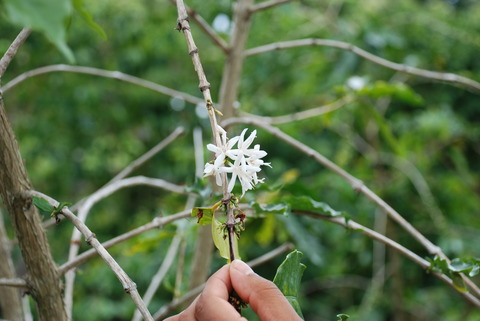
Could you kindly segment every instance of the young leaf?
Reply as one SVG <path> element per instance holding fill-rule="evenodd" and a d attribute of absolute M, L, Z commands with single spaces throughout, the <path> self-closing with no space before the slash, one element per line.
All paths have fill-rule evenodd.
<path fill-rule="evenodd" d="M 286 258 L 282 263 L 277 270 L 276 274 L 273 281 L 282 292 L 298 314 L 303 318 L 303 315 L 298 302 L 298 295 L 301 279 L 304 271 L 306 267 L 304 264 L 300 263 L 303 253 L 297 250 L 295 250 L 288 254 Z"/>
<path fill-rule="evenodd" d="M 337 317 L 338 318 L 337 321 L 348 321 L 348 320 L 350 316 L 346 314 L 338 314 Z"/>
<path fill-rule="evenodd" d="M 212 237 L 215 245 L 219 251 L 221 257 L 225 258 L 228 262 L 230 261 L 228 235 L 224 224 L 223 224 L 217 219 L 213 218 L 212 223 Z M 236 258 L 240 259 L 238 248 L 238 243 L 236 235 L 233 241 L 233 247 L 234 253 Z"/>
<path fill-rule="evenodd" d="M 212 208 L 210 207 L 197 207 L 192 209 L 191 217 L 197 217 L 197 223 L 203 225 L 208 225 L 212 223 L 213 212 L 214 212 Z"/>
<path fill-rule="evenodd" d="M 33 204 L 38 208 L 41 213 L 42 214 L 46 214 L 50 215 L 55 211 L 55 207 L 51 205 L 48 201 L 43 198 L 42 198 L 34 196 L 32 197 L 33 201 Z"/>
<path fill-rule="evenodd" d="M 65 21 L 71 16 L 72 10 L 72 6 L 70 0 L 51 0 L 47 1 L 41 0 L 4 0 L 5 7 L 7 15 L 12 22 L 23 27 L 27 27 L 43 33 L 62 53 L 70 63 L 74 63 L 74 57 L 72 52 L 66 42 L 66 30 Z"/>
<path fill-rule="evenodd" d="M 333 209 L 326 203 L 316 201 L 309 197 L 305 196 L 290 196 L 285 199 L 288 204 L 289 204 L 290 208 L 295 210 L 302 211 L 308 211 L 320 214 L 334 217 L 337 216 L 342 216 L 346 214 L 341 212 Z"/>
<path fill-rule="evenodd" d="M 91 15 L 88 11 L 83 8 L 83 0 L 73 0 L 73 5 L 75 9 L 85 21 L 89 27 L 95 31 L 105 40 L 107 39 L 107 36 L 105 32 L 93 19 Z"/>

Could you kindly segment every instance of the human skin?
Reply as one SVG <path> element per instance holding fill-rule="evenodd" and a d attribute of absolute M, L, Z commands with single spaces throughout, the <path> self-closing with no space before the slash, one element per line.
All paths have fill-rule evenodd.
<path fill-rule="evenodd" d="M 281 292 L 274 283 L 259 276 L 246 264 L 239 260 L 234 260 L 232 263 L 224 266 L 211 276 L 208 280 L 203 291 L 186 310 L 179 314 L 166 319 L 165 321 L 246 321 L 247 319 L 241 316 L 228 301 L 229 295 L 233 289 L 238 294 L 241 299 L 249 304 L 262 321 L 302 321 L 295 311 Z"/>

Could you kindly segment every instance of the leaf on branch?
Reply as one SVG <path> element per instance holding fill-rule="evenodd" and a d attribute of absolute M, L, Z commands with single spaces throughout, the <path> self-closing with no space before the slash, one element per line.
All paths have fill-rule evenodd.
<path fill-rule="evenodd" d="M 83 0 L 73 0 L 73 5 L 75 9 L 80 15 L 91 29 L 95 31 L 105 40 L 107 39 L 107 36 L 105 32 L 93 19 L 91 15 L 88 11 L 84 9 L 83 4 Z"/>
<path fill-rule="evenodd" d="M 349 315 L 345 314 L 338 314 L 337 317 L 338 318 L 337 321 L 349 321 L 347 320 L 351 317 Z"/>
<path fill-rule="evenodd" d="M 454 258 L 449 265 L 446 260 L 436 256 L 432 259 L 428 258 L 426 259 L 430 262 L 430 266 L 426 272 L 433 271 L 444 274 L 450 277 L 452 281 L 455 288 L 460 292 L 468 292 L 468 289 L 465 284 L 460 274 L 461 273 L 465 274 L 471 277 L 478 275 L 480 268 L 480 259 L 474 258 Z"/>
<path fill-rule="evenodd" d="M 50 215 L 55 211 L 55 207 L 48 202 L 48 201 L 43 198 L 42 198 L 34 196 L 31 198 L 33 199 L 33 203 L 39 210 L 41 214 L 46 215 Z"/>
<path fill-rule="evenodd" d="M 298 294 L 302 276 L 304 271 L 306 267 L 304 264 L 300 263 L 303 253 L 297 250 L 295 250 L 288 254 L 286 258 L 278 268 L 275 276 L 273 281 L 282 292 L 285 296 L 289 302 L 298 314 L 303 318 L 303 316 L 298 300 Z"/>
<path fill-rule="evenodd" d="M 212 224 L 212 236 L 214 243 L 216 247 L 219 251 L 221 257 L 225 258 L 229 263 L 230 259 L 230 254 L 229 250 L 228 233 L 225 224 L 214 218 L 213 217 Z M 238 247 L 238 241 L 236 235 L 233 240 L 233 247 L 235 258 L 240 259 Z"/>
<path fill-rule="evenodd" d="M 70 0 L 51 0 L 47 1 L 39 0 L 4 0 L 7 15 L 11 22 L 22 27 L 27 27 L 43 33 L 57 48 L 67 59 L 71 63 L 75 62 L 74 56 L 71 50 L 66 43 L 66 20 L 71 16 L 72 10 L 72 6 Z"/>

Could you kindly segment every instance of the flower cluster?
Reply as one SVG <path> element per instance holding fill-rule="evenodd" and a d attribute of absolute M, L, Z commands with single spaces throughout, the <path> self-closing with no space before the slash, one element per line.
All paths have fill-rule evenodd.
<path fill-rule="evenodd" d="M 242 195 L 247 191 L 251 189 L 258 183 L 263 183 L 264 179 L 259 179 L 257 173 L 261 171 L 260 166 L 265 165 L 271 167 L 270 163 L 266 163 L 261 159 L 268 154 L 262 150 L 258 144 L 249 150 L 249 148 L 256 136 L 256 130 L 253 131 L 247 139 L 245 139 L 246 129 L 242 131 L 241 135 L 228 139 L 225 131 L 222 127 L 217 126 L 220 136 L 220 147 L 213 144 L 207 144 L 207 149 L 215 153 L 215 160 L 206 164 L 204 171 L 204 176 L 215 176 L 217 185 L 222 186 L 222 174 L 226 173 L 230 174 L 230 180 L 228 183 L 228 192 L 232 191 L 237 178 L 240 182 L 242 187 Z M 237 148 L 232 148 L 236 145 Z"/>

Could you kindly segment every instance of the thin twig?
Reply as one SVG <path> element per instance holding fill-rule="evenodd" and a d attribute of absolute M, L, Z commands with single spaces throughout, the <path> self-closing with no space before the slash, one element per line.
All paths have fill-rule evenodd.
<path fill-rule="evenodd" d="M 280 5 L 290 2 L 295 1 L 296 0 L 271 0 L 273 1 L 268 1 L 256 4 L 250 8 L 250 13 L 255 13 L 264 10 Z"/>
<path fill-rule="evenodd" d="M 347 172 L 325 157 L 315 150 L 286 134 L 279 129 L 254 119 L 244 118 L 232 118 L 222 123 L 226 127 L 235 124 L 251 124 L 261 128 L 284 141 L 293 147 L 299 150 L 310 157 L 311 157 L 331 171 L 335 173 L 351 184 L 355 191 L 363 194 L 379 207 L 420 243 L 424 246 L 431 255 L 437 255 L 446 260 L 449 261 L 448 257 L 443 252 L 440 247 L 434 244 L 429 240 L 413 226 L 394 209 L 376 194 L 367 187 L 363 182 Z M 467 284 L 475 294 L 479 295 L 480 291 L 477 285 L 467 278 L 462 275 Z"/>
<path fill-rule="evenodd" d="M 220 147 L 222 146 L 216 118 L 216 110 L 213 104 L 210 89 L 211 86 L 206 77 L 200 58 L 198 51 L 199 51 L 194 41 L 190 27 L 188 15 L 183 0 L 177 0 L 177 9 L 178 13 L 177 26 L 177 30 L 182 31 L 185 37 L 190 55 L 199 80 L 199 87 L 204 97 L 205 103 L 207 108 L 213 136 L 213 140 L 216 146 Z M 230 204 L 231 195 L 228 189 L 227 173 L 222 173 L 221 175 L 222 179 L 223 199 L 225 203 L 227 218 L 225 225 L 228 231 L 228 237 L 230 244 L 230 259 L 232 262 L 235 257 L 234 251 L 231 250 L 233 240 L 236 236 L 234 231 L 235 221 L 233 210 Z"/>
<path fill-rule="evenodd" d="M 143 233 L 156 228 L 161 228 L 165 225 L 177 220 L 187 218 L 191 216 L 191 210 L 186 210 L 169 216 L 161 217 L 155 217 L 152 221 L 148 223 L 123 234 L 122 234 L 103 243 L 101 245 L 107 249 L 122 242 L 130 239 Z M 90 249 L 86 251 L 65 263 L 58 268 L 59 274 L 65 274 L 69 270 L 76 267 L 97 254 L 96 249 Z"/>
<path fill-rule="evenodd" d="M 95 234 L 73 213 L 66 206 L 62 210 L 62 214 L 72 222 L 75 226 L 83 235 L 87 243 L 93 247 L 107 264 L 117 277 L 123 287 L 125 292 L 129 294 L 145 320 L 149 321 L 153 319 L 150 313 L 141 298 L 137 290 L 137 286 L 110 254 L 102 245 L 98 240 Z M 40 197 L 48 201 L 51 205 L 57 207 L 60 203 L 50 197 L 41 193 L 32 191 L 31 194 L 35 196 Z"/>
<path fill-rule="evenodd" d="M 15 56 L 17 52 L 21 46 L 31 33 L 31 29 L 25 28 L 20 32 L 15 39 L 11 44 L 5 53 L 0 60 L 0 79 L 1 79 L 9 65 Z"/>
<path fill-rule="evenodd" d="M 142 298 L 146 306 L 149 305 L 153 296 L 162 282 L 168 271 L 172 265 L 176 256 L 177 256 L 179 247 L 183 237 L 177 234 L 172 240 L 166 255 L 156 274 L 153 276 L 152 280 L 147 289 L 147 290 Z M 140 311 L 136 310 L 132 319 L 132 321 L 140 321 L 141 319 Z"/>
<path fill-rule="evenodd" d="M 184 303 L 192 300 L 201 293 L 205 286 L 205 283 L 204 283 L 186 293 L 186 294 L 179 298 L 175 299 L 168 304 L 159 309 L 154 315 L 154 321 L 161 320 L 169 313 L 174 310 L 179 306 L 183 305 Z M 285 243 L 277 248 L 261 256 L 246 263 L 252 268 L 254 268 L 284 253 L 293 249 L 293 245 L 289 243 Z"/>
<path fill-rule="evenodd" d="M 0 286 L 6 286 L 19 288 L 24 289 L 28 289 L 27 284 L 25 280 L 20 278 L 0 278 Z"/>
<path fill-rule="evenodd" d="M 161 151 L 185 132 L 184 128 L 180 126 L 175 129 L 171 134 L 143 155 L 132 162 L 106 184 L 107 185 L 126 177 L 135 170 L 141 166 Z"/>
<path fill-rule="evenodd" d="M 272 51 L 298 47 L 311 46 L 323 46 L 336 48 L 349 51 L 363 58 L 381 66 L 397 71 L 425 78 L 464 86 L 477 92 L 480 92 L 480 83 L 474 80 L 452 73 L 445 73 L 432 71 L 409 66 L 393 62 L 372 54 L 360 48 L 349 43 L 335 40 L 310 38 L 308 39 L 304 39 L 281 42 L 274 43 L 265 45 L 250 49 L 245 52 L 245 56 L 251 56 Z"/>
<path fill-rule="evenodd" d="M 58 65 L 53 65 L 42 67 L 28 71 L 16 77 L 2 87 L 0 89 L 4 92 L 6 92 L 23 81 L 32 77 L 48 73 L 57 72 L 65 72 L 85 74 L 114 79 L 133 84 L 172 97 L 178 97 L 193 104 L 198 104 L 203 102 L 200 98 L 163 86 L 153 82 L 117 71 L 110 71 L 91 67 L 79 66 L 74 66 L 62 64 L 56 64 Z"/>
<path fill-rule="evenodd" d="M 192 9 L 187 7 L 187 11 L 188 15 L 192 18 L 211 40 L 225 53 L 229 53 L 229 48 L 227 43 L 217 34 L 203 18 L 203 17 L 199 15 L 196 11 Z"/>
<path fill-rule="evenodd" d="M 386 245 L 395 250 L 423 268 L 423 269 L 428 270 L 431 265 L 430 263 L 413 252 L 387 237 L 360 224 L 352 220 L 348 220 L 342 217 L 333 217 L 310 212 L 293 210 L 292 212 L 296 214 L 308 216 L 319 219 L 325 220 L 336 224 L 342 226 L 347 229 L 357 231 L 365 235 Z M 470 302 L 480 308 L 480 300 L 469 292 L 459 292 L 456 288 L 451 279 L 447 276 L 445 274 L 433 271 L 428 271 L 430 272 L 452 288 L 458 293 L 459 293 Z"/>
<path fill-rule="evenodd" d="M 254 118 L 260 120 L 269 124 L 275 125 L 289 123 L 295 121 L 302 120 L 314 117 L 328 113 L 336 110 L 344 106 L 353 99 L 346 97 L 322 106 L 321 106 L 298 112 L 286 115 L 279 116 L 273 117 L 260 116 L 243 112 L 243 116 L 248 117 Z"/>

